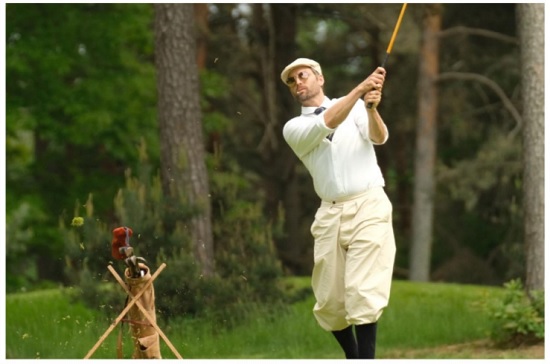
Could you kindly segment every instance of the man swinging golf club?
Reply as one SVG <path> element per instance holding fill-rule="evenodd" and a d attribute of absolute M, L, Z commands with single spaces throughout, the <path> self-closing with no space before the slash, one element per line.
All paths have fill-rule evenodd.
<path fill-rule="evenodd" d="M 289 88 L 290 93 L 302 106 L 300 115 L 288 121 L 283 128 L 283 137 L 311 174 L 315 191 L 321 200 L 311 230 L 314 240 L 314 266 L 312 274 L 312 286 L 316 301 L 313 311 L 317 321 L 322 328 L 332 332 L 345 353 L 346 358 L 361 358 L 374 359 L 375 353 L 377 322 L 388 303 L 396 249 L 392 225 L 392 205 L 383 189 L 385 182 L 378 164 L 373 144 L 385 144 L 389 136 L 387 127 L 377 109 L 381 99 L 386 72 L 384 68 L 379 67 L 345 96 L 337 99 L 329 99 L 324 93 L 325 80 L 319 62 L 306 58 L 299 58 L 285 67 L 281 74 L 281 79 Z"/>

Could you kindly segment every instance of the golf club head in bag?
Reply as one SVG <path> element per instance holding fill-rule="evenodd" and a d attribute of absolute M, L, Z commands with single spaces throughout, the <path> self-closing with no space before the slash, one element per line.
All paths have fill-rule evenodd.
<path fill-rule="evenodd" d="M 111 248 L 112 257 L 117 260 L 123 260 L 131 273 L 131 277 L 136 278 L 141 276 L 144 274 L 139 267 L 139 261 L 145 264 L 147 263 L 144 258 L 135 256 L 133 247 L 130 246 L 130 238 L 133 234 L 132 228 L 126 227 L 118 227 L 113 230 L 113 236 Z"/>

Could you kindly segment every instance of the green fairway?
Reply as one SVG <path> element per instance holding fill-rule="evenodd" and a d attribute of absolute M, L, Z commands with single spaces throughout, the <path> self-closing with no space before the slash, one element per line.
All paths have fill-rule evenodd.
<path fill-rule="evenodd" d="M 304 292 L 304 298 L 290 305 L 285 313 L 273 312 L 267 307 L 257 307 L 246 322 L 238 323 L 231 329 L 224 329 L 222 323 L 195 319 L 183 319 L 171 320 L 169 326 L 159 320 L 160 327 L 184 359 L 284 359 L 309 359 L 313 358 L 344 359 L 340 349 L 331 334 L 319 328 L 312 315 L 313 299 L 309 291 L 309 277 L 285 279 L 284 283 L 288 289 Z M 419 349 L 470 342 L 488 337 L 490 322 L 485 312 L 479 307 L 479 303 L 502 293 L 502 288 L 464 285 L 395 281 L 389 306 L 379 322 L 377 357 L 382 358 L 396 350 Z M 7 358 L 18 359 L 74 359 L 83 358 L 108 328 L 110 323 L 97 314 L 79 305 L 70 304 L 60 290 L 46 290 L 37 292 L 6 295 L 6 348 Z M 91 359 L 116 358 L 116 337 L 121 327 L 117 327 L 94 354 Z M 124 356 L 129 357 L 132 350 L 126 325 L 124 330 Z M 168 346 L 161 340 L 163 358 L 176 358 Z M 117 316 L 121 308 L 113 308 L 113 317 Z"/>

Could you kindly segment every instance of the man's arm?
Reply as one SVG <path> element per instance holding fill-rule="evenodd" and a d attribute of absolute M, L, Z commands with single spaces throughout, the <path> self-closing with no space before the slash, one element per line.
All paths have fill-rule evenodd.
<path fill-rule="evenodd" d="M 387 140 L 389 136 L 388 130 L 382 118 L 377 110 L 375 106 L 371 108 L 367 108 L 367 112 L 369 116 L 369 137 L 371 141 L 375 144 L 384 144 Z M 367 104 L 368 102 L 364 102 Z"/>
<path fill-rule="evenodd" d="M 379 66 L 375 71 L 345 96 L 332 106 L 324 113 L 325 123 L 329 128 L 334 129 L 344 121 L 355 104 L 358 99 L 365 95 L 365 100 L 371 91 L 381 91 L 384 82 L 386 70 Z M 377 104 L 372 106 L 375 110 Z"/>
<path fill-rule="evenodd" d="M 380 103 L 382 98 L 382 90 L 383 82 L 380 86 L 369 91 L 365 94 L 364 99 L 365 105 L 369 119 L 369 137 L 371 141 L 375 144 L 384 144 L 388 138 L 388 130 L 382 118 L 377 109 L 377 107 Z M 369 107 L 366 106 L 370 104 L 373 106 Z"/>

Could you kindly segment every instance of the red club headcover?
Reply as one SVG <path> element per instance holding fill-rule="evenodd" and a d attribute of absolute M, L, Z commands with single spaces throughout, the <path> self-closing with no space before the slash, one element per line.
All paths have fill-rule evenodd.
<path fill-rule="evenodd" d="M 119 249 L 122 247 L 129 247 L 130 245 L 129 240 L 133 233 L 132 229 L 125 227 L 118 227 L 113 230 L 112 251 L 112 255 L 114 259 L 121 260 L 126 258 L 126 255 L 122 254 Z"/>

